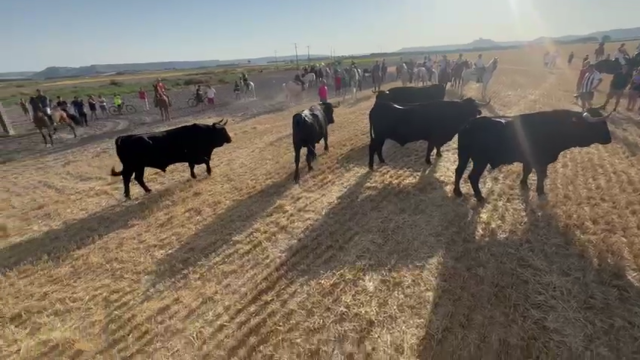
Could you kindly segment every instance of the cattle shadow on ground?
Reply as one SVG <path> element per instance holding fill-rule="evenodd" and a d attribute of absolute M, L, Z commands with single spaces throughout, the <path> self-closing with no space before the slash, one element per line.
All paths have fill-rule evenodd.
<path fill-rule="evenodd" d="M 441 158 L 435 157 L 436 151 L 434 150 L 431 155 L 432 166 L 425 163 L 427 142 L 421 141 L 408 144 L 403 147 L 392 140 L 386 140 L 383 150 L 383 155 L 387 164 L 380 164 L 376 155 L 374 158 L 374 171 L 386 167 L 397 169 L 405 169 L 420 172 L 424 172 L 431 168 L 435 170 Z M 369 147 L 368 140 L 365 144 L 351 149 L 338 159 L 338 164 L 347 167 L 359 166 L 368 167 Z M 442 153 L 457 151 L 457 147 L 448 143 L 442 149 Z"/>
<path fill-rule="evenodd" d="M 118 230 L 125 228 L 131 222 L 149 217 L 162 202 L 162 200 L 176 191 L 183 186 L 170 186 L 145 196 L 132 204 L 116 204 L 83 218 L 63 224 L 58 228 L 47 231 L 42 234 L 15 243 L 0 249 L 0 273 L 6 272 L 24 264 L 38 261 L 44 258 L 48 261 L 61 261 L 68 255 L 75 251 L 91 245 L 106 236 Z"/>
<path fill-rule="evenodd" d="M 328 272 L 336 272 L 356 266 L 366 271 L 390 270 L 396 267 L 411 266 L 427 262 L 435 255 L 454 243 L 461 241 L 472 234 L 475 227 L 475 215 L 470 212 L 470 208 L 479 209 L 477 205 L 468 205 L 466 199 L 459 200 L 446 192 L 444 184 L 434 176 L 434 171 L 428 170 L 421 173 L 415 183 L 408 185 L 403 181 L 393 179 L 379 187 L 367 189 L 368 180 L 375 175 L 370 172 L 363 173 L 351 187 L 339 197 L 334 206 L 287 251 L 286 263 L 289 275 L 308 279 L 322 276 Z M 447 234 L 452 230 L 452 223 L 456 224 L 456 238 Z"/>
<path fill-rule="evenodd" d="M 255 193 L 233 203 L 196 232 L 184 240 L 180 246 L 157 261 L 156 270 L 149 275 L 153 278 L 151 288 L 166 281 L 180 281 L 186 277 L 191 269 L 226 247 L 234 237 L 249 229 L 253 224 L 279 200 L 284 193 L 295 185 L 293 178 L 293 171 L 287 177 L 272 183 Z"/>
<path fill-rule="evenodd" d="M 429 313 L 427 328 L 418 345 L 419 359 L 446 358 L 544 358 L 548 356 L 562 358 L 626 358 L 631 352 L 637 354 L 637 343 L 640 339 L 637 330 L 640 326 L 640 290 L 627 278 L 623 265 L 612 262 L 602 262 L 597 266 L 571 230 L 560 225 L 553 213 L 542 206 L 536 207 L 528 202 L 528 192 L 522 197 L 527 220 L 524 231 L 500 236 L 494 231 L 483 239 L 473 239 L 447 247 L 432 308 Z M 611 254 L 610 259 L 623 259 L 623 254 Z"/>

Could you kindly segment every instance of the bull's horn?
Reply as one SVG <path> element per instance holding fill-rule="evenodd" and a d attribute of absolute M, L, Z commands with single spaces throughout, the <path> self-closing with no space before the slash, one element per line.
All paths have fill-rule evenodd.
<path fill-rule="evenodd" d="M 612 115 L 613 111 L 610 112 L 610 113 L 604 116 L 595 118 L 586 112 L 583 114 L 583 118 L 588 121 L 591 122 L 605 121 Z"/>
<path fill-rule="evenodd" d="M 489 101 L 485 103 L 480 102 L 476 101 L 476 103 L 477 103 L 479 107 L 483 107 L 487 106 L 491 103 L 491 99 L 489 99 Z"/>
<path fill-rule="evenodd" d="M 228 119 L 224 119 L 223 117 L 223 122 L 221 122 L 222 127 L 223 126 L 226 126 L 228 122 Z"/>
<path fill-rule="evenodd" d="M 339 108 L 341 104 L 341 103 L 339 100 L 338 103 L 334 106 L 332 107 L 336 108 Z"/>

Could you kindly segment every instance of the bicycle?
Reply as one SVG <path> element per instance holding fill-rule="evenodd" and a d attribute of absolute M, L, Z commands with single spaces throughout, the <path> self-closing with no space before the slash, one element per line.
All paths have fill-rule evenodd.
<path fill-rule="evenodd" d="M 195 94 L 187 100 L 187 102 L 188 106 L 193 107 L 204 104 L 206 100 L 206 99 L 203 93 L 202 97 L 202 101 L 200 102 L 197 101 L 196 96 Z"/>
<path fill-rule="evenodd" d="M 113 105 L 111 105 L 108 109 L 109 114 L 112 115 L 135 114 L 137 110 L 133 105 L 123 103 L 122 106 L 122 111 L 119 111 L 117 106 Z"/>

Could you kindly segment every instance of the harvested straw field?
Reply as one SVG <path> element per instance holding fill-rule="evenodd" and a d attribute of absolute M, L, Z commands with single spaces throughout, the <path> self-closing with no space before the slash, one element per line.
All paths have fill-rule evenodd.
<path fill-rule="evenodd" d="M 637 116 L 622 110 L 609 121 L 614 143 L 566 151 L 549 170 L 546 201 L 539 200 L 534 191 L 523 193 L 518 186 L 522 166 L 503 167 L 485 174 L 481 184 L 488 203 L 481 207 L 473 198 L 467 179 L 462 180 L 463 200 L 452 196 L 457 141 L 443 147 L 443 156 L 430 168 L 424 164 L 425 143 L 400 146 L 389 141 L 384 149 L 388 165 L 367 171 L 368 112 L 373 102 L 372 94 L 362 93 L 364 99 L 336 110 L 336 122 L 330 129 L 330 152 L 321 151 L 313 173 L 303 170 L 300 186 L 293 183 L 293 150 L 291 144 L 291 114 L 303 106 L 227 126 L 234 142 L 214 151 L 211 178 L 197 167 L 198 180 L 189 179 L 187 164 L 173 166 L 165 173 L 147 170 L 147 184 L 155 191 L 148 195 L 132 183 L 132 201 L 123 201 L 121 179 L 108 177 L 110 167 L 120 168 L 111 138 L 71 150 L 2 164 L 2 177 L 0 266 L 4 270 L 0 282 L 0 358 L 69 359 L 223 359 L 244 358 L 267 359 L 410 359 L 637 358 L 640 354 L 640 297 L 638 267 L 640 260 L 640 128 Z M 568 70 L 564 59 L 553 72 L 542 68 L 542 48 L 485 54 L 500 57 L 500 65 L 488 89 L 493 105 L 485 112 L 506 115 L 544 109 L 571 108 L 578 66 Z M 577 45 L 561 49 L 564 55 L 575 49 L 577 61 L 594 46 Z M 601 104 L 610 79 L 608 75 L 594 103 Z M 465 93 L 479 95 L 478 85 L 470 84 Z"/>

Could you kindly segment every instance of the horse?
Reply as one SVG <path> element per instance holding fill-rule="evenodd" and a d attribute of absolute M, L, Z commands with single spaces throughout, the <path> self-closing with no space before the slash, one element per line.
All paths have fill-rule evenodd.
<path fill-rule="evenodd" d="M 435 82 L 439 84 L 444 85 L 446 89 L 446 87 L 449 82 L 451 82 L 451 73 L 449 69 L 448 68 L 448 60 L 447 62 L 447 66 L 442 67 L 438 70 L 440 71 L 435 72 L 435 78 L 436 76 Z"/>
<path fill-rule="evenodd" d="M 427 76 L 428 78 L 428 72 L 426 68 L 421 66 L 420 66 L 416 68 L 415 73 L 415 80 L 416 84 L 418 84 L 422 86 L 426 86 L 428 81 Z"/>
<path fill-rule="evenodd" d="M 359 72 L 357 68 L 353 67 L 344 70 L 345 74 L 348 80 L 348 85 L 350 89 L 351 95 L 351 100 L 357 100 L 357 92 L 359 88 L 359 84 L 361 80 Z M 346 90 L 343 94 L 343 100 L 346 98 L 347 92 Z"/>
<path fill-rule="evenodd" d="M 494 57 L 485 68 L 485 71 L 482 77 L 482 86 L 481 95 L 484 100 L 486 97 L 486 91 L 489 83 L 498 65 L 498 58 Z M 475 68 L 464 70 L 462 74 L 462 83 L 460 87 L 460 96 L 462 96 L 462 93 L 465 86 L 468 82 L 479 77 Z"/>
<path fill-rule="evenodd" d="M 254 82 L 248 81 L 244 84 L 243 88 L 244 90 L 242 93 L 242 98 L 245 99 L 247 98 L 247 93 L 252 94 L 252 98 L 255 99 L 256 99 L 255 88 Z"/>
<path fill-rule="evenodd" d="M 41 112 L 34 113 L 33 118 L 33 122 L 35 126 L 38 130 L 43 138 L 45 146 L 48 147 L 47 138 L 45 135 L 43 130 L 46 129 L 50 142 L 50 146 L 53 146 L 53 139 L 52 135 L 56 133 L 55 124 L 63 124 L 68 126 L 71 130 L 75 138 L 77 138 L 77 134 L 73 122 L 67 117 L 66 113 L 61 110 L 57 107 L 54 107 L 51 111 L 51 116 L 53 120 L 53 124 L 49 121 L 48 116 Z"/>
<path fill-rule="evenodd" d="M 316 84 L 316 75 L 312 72 L 308 72 L 302 76 L 302 78 L 306 83 L 308 87 L 314 87 Z"/>
<path fill-rule="evenodd" d="M 160 110 L 161 120 L 164 121 L 170 121 L 171 117 L 169 108 L 171 107 L 171 102 L 166 95 L 165 95 L 158 90 L 157 85 L 153 85 L 154 93 L 154 106 Z"/>
<path fill-rule="evenodd" d="M 302 87 L 302 85 L 293 81 L 289 81 L 283 84 L 283 90 L 285 93 L 286 99 L 291 103 L 296 102 L 294 101 L 300 102 L 302 101 L 305 88 Z"/>
<path fill-rule="evenodd" d="M 409 72 L 407 66 L 403 63 L 402 65 L 398 65 L 396 69 L 397 73 L 396 74 L 397 78 L 401 79 L 402 86 L 407 86 L 407 85 L 409 81 Z"/>
<path fill-rule="evenodd" d="M 451 79 L 452 85 L 454 89 L 459 89 L 462 83 L 462 75 L 465 70 L 471 68 L 471 64 L 468 59 L 467 61 L 466 59 L 461 62 L 454 65 L 451 71 Z"/>

